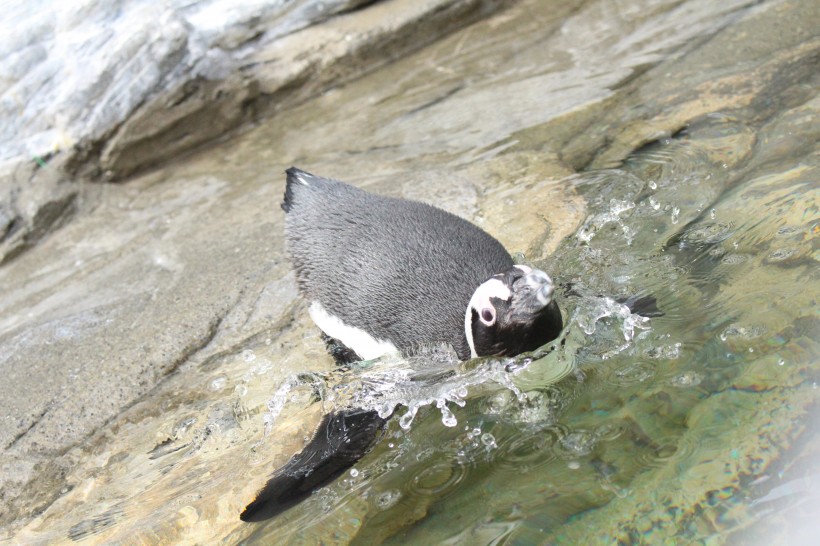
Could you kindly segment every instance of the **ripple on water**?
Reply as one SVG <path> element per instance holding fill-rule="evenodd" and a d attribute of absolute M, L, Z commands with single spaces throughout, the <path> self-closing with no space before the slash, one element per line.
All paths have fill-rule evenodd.
<path fill-rule="evenodd" d="M 730 237 L 734 232 L 733 226 L 729 223 L 717 222 L 702 222 L 692 226 L 684 231 L 680 238 L 684 242 L 697 245 L 713 245 L 724 241 Z"/>
<path fill-rule="evenodd" d="M 559 441 L 553 444 L 553 450 L 556 456 L 565 460 L 573 460 L 591 454 L 598 444 L 600 439 L 597 433 L 594 431 L 582 429 L 576 429 L 560 437 Z"/>
<path fill-rule="evenodd" d="M 765 263 L 776 264 L 780 264 L 786 262 L 796 254 L 798 253 L 798 250 L 794 248 L 779 248 L 770 252 L 765 259 Z"/>
<path fill-rule="evenodd" d="M 629 167 L 638 169 L 641 177 L 650 181 L 649 185 L 650 189 L 664 188 L 670 186 L 677 188 L 683 184 L 701 184 L 709 174 L 704 172 L 705 154 L 700 148 L 689 141 L 685 140 L 666 138 L 647 146 L 634 158 L 628 161 Z"/>
<path fill-rule="evenodd" d="M 445 461 L 440 460 L 416 470 L 410 477 L 408 489 L 410 495 L 418 497 L 434 497 L 439 500 L 454 492 L 464 480 L 467 473 L 467 467 L 455 458 Z"/>
<path fill-rule="evenodd" d="M 660 438 L 652 440 L 652 444 L 650 449 L 639 450 L 636 457 L 636 461 L 641 467 L 648 468 L 660 468 L 673 463 L 678 463 L 683 461 L 693 454 L 697 446 L 696 441 L 692 439 L 691 435 L 685 435 L 679 436 L 673 436 Z"/>
<path fill-rule="evenodd" d="M 735 349 L 745 346 L 751 341 L 763 336 L 766 332 L 766 327 L 759 325 L 752 325 L 746 326 L 738 324 L 731 324 L 722 331 L 719 335 L 720 340 L 726 342 L 727 345 Z"/>
<path fill-rule="evenodd" d="M 504 468 L 523 473 L 555 459 L 553 447 L 557 440 L 567 434 L 567 429 L 560 424 L 546 429 L 535 431 L 522 430 L 512 434 L 500 442 L 495 456 L 498 466 Z"/>
<path fill-rule="evenodd" d="M 676 375 L 669 380 L 670 385 L 681 388 L 696 387 L 703 381 L 703 375 L 695 371 L 687 371 Z"/>
<path fill-rule="evenodd" d="M 608 384 L 618 386 L 631 386 L 648 382 L 654 379 L 658 372 L 657 367 L 654 363 L 645 361 L 630 361 L 612 369 L 604 376 L 603 380 Z"/>
<path fill-rule="evenodd" d="M 725 254 L 721 259 L 721 263 L 727 265 L 739 265 L 744 263 L 749 260 L 749 255 L 737 253 L 733 253 L 729 254 Z"/>

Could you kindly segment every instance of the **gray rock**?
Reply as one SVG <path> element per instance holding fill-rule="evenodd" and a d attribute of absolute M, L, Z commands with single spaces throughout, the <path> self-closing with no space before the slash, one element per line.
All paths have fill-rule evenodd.
<path fill-rule="evenodd" d="M 66 3 L 41 6 L 51 19 L 36 10 L 10 10 L 0 16 L 16 30 L 0 38 L 0 144 L 0 160 L 8 171 L 26 170 L 52 156 L 51 168 L 70 179 L 120 179 L 139 170 L 152 167 L 217 138 L 249 122 L 275 113 L 420 47 L 503 6 L 506 0 L 394 0 L 378 3 L 356 0 L 286 2 L 277 0 L 245 6 L 222 0 L 195 2 L 174 1 L 158 14 L 150 1 L 132 0 L 118 3 L 90 2 L 79 9 Z M 0 249 L 0 262 L 9 260 L 42 238 L 43 231 L 60 225 L 57 209 L 69 210 L 70 202 L 60 196 L 43 200 L 40 205 L 49 207 L 35 226 L 33 212 L 17 215 L 16 238 L 7 238 Z M 9 203 L 20 190 L 20 176 L 6 177 L 0 185 L 0 202 Z M 38 206 L 32 195 L 27 206 Z"/>

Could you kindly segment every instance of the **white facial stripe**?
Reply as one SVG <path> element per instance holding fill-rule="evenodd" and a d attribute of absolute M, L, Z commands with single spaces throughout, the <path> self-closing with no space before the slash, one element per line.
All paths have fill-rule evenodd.
<path fill-rule="evenodd" d="M 471 352 L 471 357 L 474 358 L 478 356 L 476 352 L 472 331 L 472 311 L 474 308 L 480 317 L 481 310 L 486 307 L 494 307 L 489 298 L 497 298 L 506 301 L 513 295 L 510 289 L 501 279 L 491 278 L 479 286 L 474 293 L 467 307 L 465 315 L 465 333 Z"/>
<path fill-rule="evenodd" d="M 369 360 L 390 353 L 398 353 L 397 347 L 388 341 L 378 340 L 366 332 L 358 328 L 347 325 L 337 317 L 329 314 L 318 301 L 314 301 L 309 308 L 309 314 L 316 325 L 327 335 L 339 341 L 364 359 Z"/>
<path fill-rule="evenodd" d="M 471 303 L 475 301 L 484 306 L 490 305 L 490 298 L 497 298 L 502 300 L 506 300 L 510 298 L 512 293 L 509 287 L 502 281 L 496 278 L 491 278 L 478 287 L 472 298 Z M 475 308 L 480 311 L 480 307 L 476 306 Z"/>
<path fill-rule="evenodd" d="M 475 346 L 473 337 L 472 332 L 472 300 L 471 304 L 467 306 L 465 317 L 465 334 L 467 339 L 471 354 L 471 358 L 475 358 L 478 356 L 475 350 Z"/>

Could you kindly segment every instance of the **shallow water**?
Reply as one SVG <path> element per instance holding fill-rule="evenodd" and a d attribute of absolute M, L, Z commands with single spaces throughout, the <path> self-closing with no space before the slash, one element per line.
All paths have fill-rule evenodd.
<path fill-rule="evenodd" d="M 277 328 L 237 334 L 223 350 L 186 364 L 75 454 L 63 495 L 12 537 L 19 542 L 237 542 L 388 544 L 809 543 L 818 507 L 818 100 L 813 86 L 799 80 L 786 89 L 762 84 L 749 91 L 741 77 L 718 62 L 701 64 L 700 80 L 738 77 L 721 104 L 709 88 L 696 93 L 726 107 L 705 113 L 663 87 L 663 77 L 632 92 L 633 107 L 663 112 L 650 120 L 629 117 L 611 141 L 596 135 L 595 127 L 570 136 L 586 112 L 627 109 L 630 99 L 618 94 L 637 71 L 664 61 L 684 75 L 691 39 L 744 20 L 797 11 L 794 2 L 770 2 L 746 11 L 747 2 L 556 3 L 554 11 L 534 9 L 537 3 L 525 2 L 419 53 L 329 93 L 206 153 L 131 183 L 145 193 L 141 206 L 208 218 L 216 194 L 236 216 L 237 231 L 252 231 L 254 218 L 270 214 L 271 282 L 259 303 L 277 309 Z M 473 219 L 562 285 L 558 292 L 567 327 L 561 338 L 533 358 L 455 362 L 444 349 L 415 360 L 368 363 L 339 373 L 325 354 L 281 257 L 281 220 L 269 181 L 291 163 L 381 192 L 428 200 Z M 340 479 L 286 514 L 260 525 L 241 524 L 237 519 L 269 473 L 297 451 L 330 406 L 367 404 L 396 417 L 375 449 Z M 630 313 L 618 298 L 652 295 L 663 315 L 647 319 Z M 174 202 L 157 189 L 167 177 L 202 198 Z M 634 151 L 615 161 L 604 141 L 631 144 Z M 129 223 L 108 243 L 118 248 L 133 234 Z M 155 254 L 169 272 L 179 271 L 160 244 Z M 750 54 L 745 72 L 754 73 L 768 58 Z M 677 115 L 686 122 L 659 129 L 652 124 Z M 99 253 L 106 239 L 100 234 L 86 244 Z"/>

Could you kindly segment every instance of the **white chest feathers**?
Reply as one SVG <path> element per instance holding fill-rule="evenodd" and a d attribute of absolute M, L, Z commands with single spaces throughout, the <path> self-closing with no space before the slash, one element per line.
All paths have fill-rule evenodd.
<path fill-rule="evenodd" d="M 312 320 L 326 335 L 337 340 L 353 351 L 365 360 L 370 360 L 389 353 L 397 353 L 398 349 L 390 342 L 376 339 L 365 331 L 346 324 L 337 317 L 329 314 L 318 301 L 313 301 L 309 308 L 309 313 Z"/>

